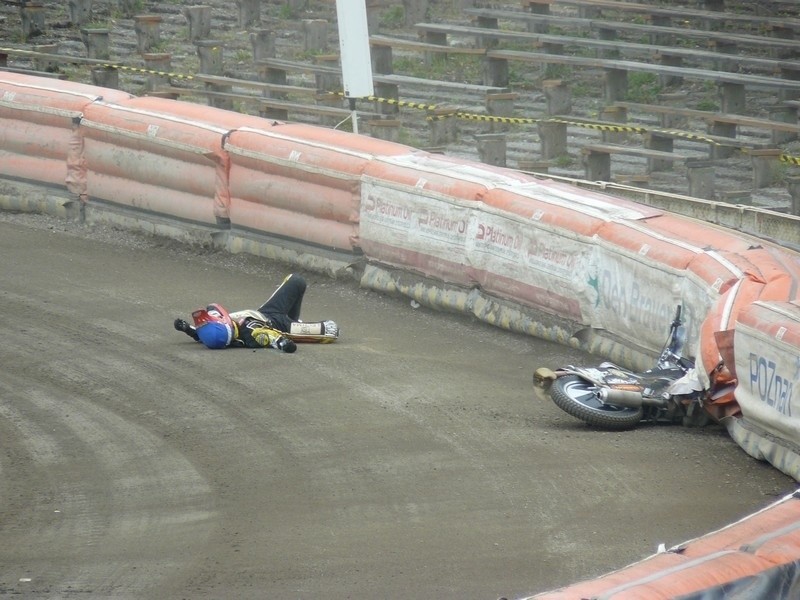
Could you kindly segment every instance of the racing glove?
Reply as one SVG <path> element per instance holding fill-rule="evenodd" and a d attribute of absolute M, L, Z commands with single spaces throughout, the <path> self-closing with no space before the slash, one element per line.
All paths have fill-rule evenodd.
<path fill-rule="evenodd" d="M 196 341 L 199 341 L 199 339 L 195 329 L 184 320 L 180 318 L 175 319 L 173 324 L 175 329 L 182 332 L 186 334 Z"/>
<path fill-rule="evenodd" d="M 277 348 L 284 352 L 288 353 L 292 353 L 296 351 L 297 347 L 296 343 L 289 337 L 284 335 L 280 337 L 277 343 Z"/>
<path fill-rule="evenodd" d="M 260 346 L 276 348 L 288 353 L 293 353 L 296 349 L 296 343 L 281 332 L 277 330 L 266 327 L 252 329 L 252 337 Z"/>

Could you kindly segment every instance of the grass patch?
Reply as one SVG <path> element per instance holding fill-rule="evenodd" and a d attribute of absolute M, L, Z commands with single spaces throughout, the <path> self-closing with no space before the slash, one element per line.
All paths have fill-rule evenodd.
<path fill-rule="evenodd" d="M 628 81 L 628 88 L 626 97 L 629 101 L 641 103 L 653 103 L 657 101 L 657 97 L 662 91 L 662 86 L 658 83 L 658 79 L 656 75 L 652 73 L 634 72 L 629 74 Z"/>
<path fill-rule="evenodd" d="M 416 77 L 432 79 L 443 81 L 468 82 L 482 82 L 483 74 L 483 64 L 480 57 L 465 55 L 446 55 L 437 53 L 432 55 L 430 60 L 426 61 L 422 56 L 416 57 L 395 57 L 393 68 L 396 73 Z"/>
<path fill-rule="evenodd" d="M 251 52 L 241 48 L 236 50 L 233 57 L 235 61 L 242 63 L 249 62 L 251 59 Z"/>
<path fill-rule="evenodd" d="M 575 159 L 571 156 L 567 154 L 563 154 L 555 158 L 554 163 L 555 166 L 561 168 L 568 168 L 572 167 L 575 163 Z"/>
<path fill-rule="evenodd" d="M 291 20 L 296 18 L 296 12 L 292 6 L 290 2 L 285 2 L 287 3 L 282 4 L 278 12 L 278 18 L 284 20 Z"/>
<path fill-rule="evenodd" d="M 698 110 L 710 112 L 714 112 L 718 111 L 718 106 L 716 102 L 708 98 L 706 98 L 698 101 L 695 108 Z"/>
<path fill-rule="evenodd" d="M 380 19 L 380 27 L 388 29 L 398 29 L 405 26 L 405 12 L 402 4 L 395 4 L 382 13 Z"/>
<path fill-rule="evenodd" d="M 573 69 L 569 65 L 557 64 L 548 64 L 545 68 L 544 77 L 548 79 L 572 80 Z"/>

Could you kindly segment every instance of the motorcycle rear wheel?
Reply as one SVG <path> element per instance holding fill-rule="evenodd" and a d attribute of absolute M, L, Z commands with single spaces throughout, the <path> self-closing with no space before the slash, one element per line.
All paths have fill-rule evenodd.
<path fill-rule="evenodd" d="M 555 404 L 564 411 L 590 425 L 607 430 L 622 430 L 634 428 L 643 418 L 643 408 L 620 407 L 603 403 L 596 394 L 598 387 L 575 375 L 558 377 L 553 383 L 550 391 L 550 395 Z"/>

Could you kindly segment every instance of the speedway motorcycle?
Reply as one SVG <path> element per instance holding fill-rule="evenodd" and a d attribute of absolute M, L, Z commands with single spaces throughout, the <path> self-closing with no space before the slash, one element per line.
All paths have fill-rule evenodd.
<path fill-rule="evenodd" d="M 578 367 L 569 365 L 553 371 L 543 367 L 534 372 L 534 386 L 539 390 L 546 392 L 557 406 L 569 414 L 593 426 L 608 430 L 621 430 L 633 428 L 642 421 L 669 422 L 681 422 L 686 425 L 702 425 L 709 421 L 702 407 L 702 387 L 695 376 L 693 360 L 681 356 L 686 342 L 686 330 L 681 320 L 681 305 L 678 305 L 670 327 L 669 336 L 653 368 L 640 372 L 634 372 L 610 362 L 604 362 L 596 367 Z"/>

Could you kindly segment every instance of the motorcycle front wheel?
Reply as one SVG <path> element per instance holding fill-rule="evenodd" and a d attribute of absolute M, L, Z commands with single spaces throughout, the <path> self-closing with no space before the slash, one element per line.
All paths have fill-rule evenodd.
<path fill-rule="evenodd" d="M 604 403 L 597 395 L 598 387 L 575 375 L 558 377 L 553 383 L 550 391 L 550 395 L 555 404 L 564 411 L 590 425 L 607 430 L 622 430 L 634 428 L 641 420 L 643 416 L 643 408 L 619 407 Z"/>

